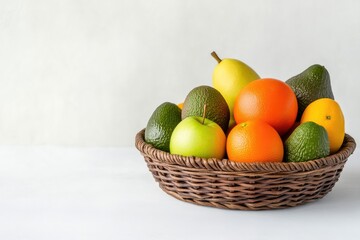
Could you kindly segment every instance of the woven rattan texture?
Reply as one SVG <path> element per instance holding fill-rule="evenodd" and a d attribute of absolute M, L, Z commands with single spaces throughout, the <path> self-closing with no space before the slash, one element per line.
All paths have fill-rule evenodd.
<path fill-rule="evenodd" d="M 200 205 L 222 208 L 245 210 L 258 210 L 284 208 L 296 206 L 322 198 L 334 187 L 348 158 L 354 151 L 356 147 L 355 141 L 350 135 L 346 135 L 342 148 L 336 153 L 325 158 L 299 163 L 238 163 L 223 159 L 206 159 L 173 155 L 156 149 L 144 141 L 144 129 L 136 134 L 135 145 L 143 156 L 151 173 L 163 191 L 180 200 Z"/>

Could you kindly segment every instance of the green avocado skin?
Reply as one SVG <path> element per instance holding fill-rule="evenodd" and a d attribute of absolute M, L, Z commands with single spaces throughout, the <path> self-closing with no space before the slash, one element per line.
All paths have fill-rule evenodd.
<path fill-rule="evenodd" d="M 230 111 L 225 99 L 218 90 L 210 86 L 203 85 L 195 88 L 191 90 L 185 98 L 183 107 L 182 112 L 182 120 L 190 116 L 202 116 L 204 111 L 204 106 L 206 103 L 206 118 L 218 124 L 223 130 L 226 134 L 229 123 L 230 117 Z"/>
<path fill-rule="evenodd" d="M 334 99 L 330 80 L 330 76 L 326 68 L 318 64 L 314 64 L 299 74 L 290 78 L 286 82 L 292 89 L 297 97 L 298 105 L 298 110 L 297 121 L 300 121 L 302 115 L 306 107 L 312 102 L 318 99 L 323 98 L 329 98 Z"/>
<path fill-rule="evenodd" d="M 158 106 L 153 113 L 148 121 L 145 131 L 145 135 L 144 137 L 146 142 L 152 145 L 156 148 L 163 151 L 169 152 L 170 141 L 171 135 L 174 129 L 181 120 L 181 110 L 175 103 L 165 102 Z"/>
<path fill-rule="evenodd" d="M 303 162 L 328 156 L 330 153 L 330 145 L 327 132 L 324 127 L 313 122 L 306 122 L 299 125 L 286 140 L 284 143 L 284 162 Z"/>

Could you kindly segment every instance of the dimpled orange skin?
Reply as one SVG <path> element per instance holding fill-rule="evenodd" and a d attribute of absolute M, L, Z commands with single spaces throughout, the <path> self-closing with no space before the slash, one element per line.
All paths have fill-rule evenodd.
<path fill-rule="evenodd" d="M 283 144 L 281 138 L 275 129 L 268 124 L 262 121 L 246 121 L 248 122 L 241 123 L 235 126 L 230 132 L 227 138 L 226 149 L 229 160 L 237 162 L 281 162 L 283 159 L 284 151 Z"/>
<path fill-rule="evenodd" d="M 277 79 L 266 78 L 252 81 L 240 91 L 235 102 L 234 109 L 234 116 L 237 124 L 249 120 L 258 120 L 265 121 L 277 130 L 281 136 L 287 133 L 287 131 L 294 125 L 297 116 L 298 106 L 296 96 L 290 87 L 285 83 Z"/>

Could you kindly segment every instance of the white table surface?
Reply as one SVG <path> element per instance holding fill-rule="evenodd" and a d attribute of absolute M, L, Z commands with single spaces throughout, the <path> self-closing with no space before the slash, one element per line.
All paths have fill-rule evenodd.
<path fill-rule="evenodd" d="M 105 239 L 152 239 L 156 240 L 167 239 L 226 239 L 230 240 L 239 239 L 287 239 L 360 239 L 360 159 L 354 154 L 348 160 L 338 182 L 330 193 L 323 199 L 298 207 L 280 210 L 260 211 L 237 211 L 198 206 L 177 200 L 163 192 L 154 180 L 139 152 L 134 148 L 81 148 L 46 146 L 29 147 L 21 146 L 0 146 L 0 239 L 4 240 Z"/>

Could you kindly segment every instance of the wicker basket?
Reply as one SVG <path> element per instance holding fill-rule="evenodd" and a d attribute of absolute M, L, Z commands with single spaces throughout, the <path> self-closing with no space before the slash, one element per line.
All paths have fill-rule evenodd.
<path fill-rule="evenodd" d="M 343 145 L 338 152 L 325 158 L 299 163 L 238 163 L 223 159 L 205 159 L 194 157 L 186 157 L 172 154 L 156 149 L 144 141 L 144 129 L 136 134 L 135 145 L 144 157 L 150 171 L 162 190 L 174 197 L 183 201 L 205 206 L 230 209 L 249 210 L 259 210 L 284 208 L 296 206 L 322 198 L 331 190 L 339 178 L 341 172 L 348 158 L 354 151 L 356 147 L 355 141 L 351 136 L 346 134 Z"/>

